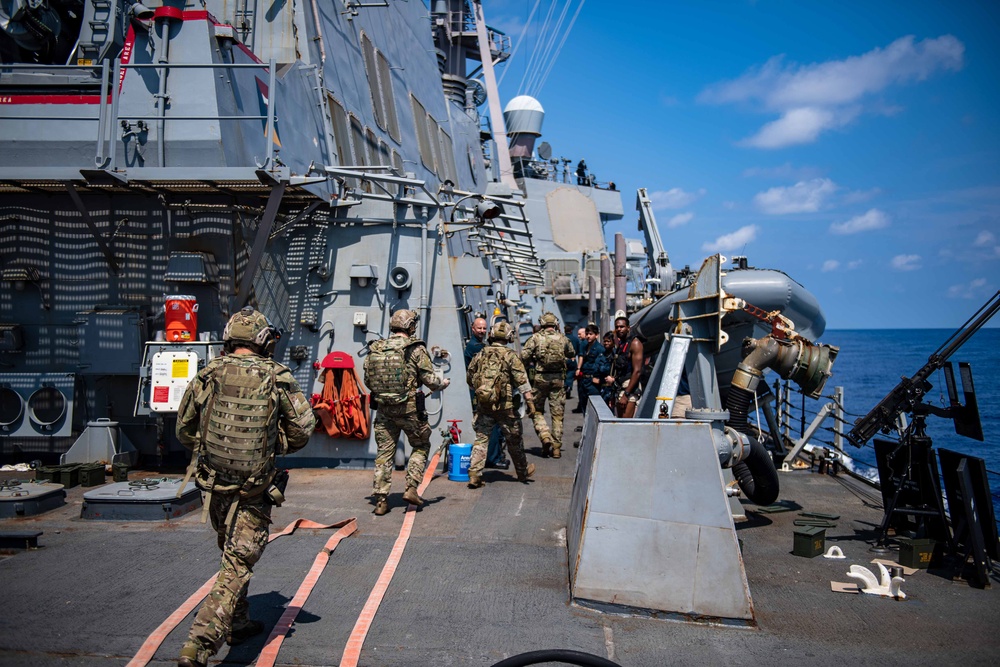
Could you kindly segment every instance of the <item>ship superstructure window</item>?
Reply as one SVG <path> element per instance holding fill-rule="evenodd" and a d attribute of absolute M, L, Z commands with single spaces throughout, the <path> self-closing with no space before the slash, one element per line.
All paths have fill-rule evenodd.
<path fill-rule="evenodd" d="M 379 152 L 379 164 L 386 166 L 391 166 L 390 152 L 388 144 L 384 141 L 380 141 L 378 146 Z"/>
<path fill-rule="evenodd" d="M 370 128 L 366 128 L 366 141 L 368 152 L 369 165 L 377 165 L 382 164 L 379 157 L 379 153 L 378 140 L 374 132 Z"/>
<path fill-rule="evenodd" d="M 435 166 L 431 168 L 435 173 L 442 177 L 444 170 L 442 156 L 441 158 L 440 143 L 438 137 L 438 125 L 431 115 L 427 113 L 425 120 L 431 150 Z"/>
<path fill-rule="evenodd" d="M 368 164 L 367 155 L 366 140 L 364 132 L 364 128 L 360 120 L 352 114 L 350 114 L 350 122 L 351 134 L 356 166 L 364 166 Z"/>
<path fill-rule="evenodd" d="M 362 32 L 361 35 L 361 44 L 364 63 L 368 81 L 370 94 L 373 104 L 374 115 L 376 122 L 380 128 L 385 129 L 385 112 L 380 88 L 378 80 L 375 51 L 372 43 L 368 36 Z"/>
<path fill-rule="evenodd" d="M 416 98 L 411 95 L 411 104 L 413 112 L 417 139 L 422 162 L 430 171 L 435 172 L 434 154 L 432 150 L 427 128 L 427 114 L 424 107 Z"/>
<path fill-rule="evenodd" d="M 397 142 L 401 140 L 395 99 L 392 88 L 391 71 L 389 64 L 383 53 L 376 51 L 379 85 L 383 99 L 383 104 L 385 111 L 386 128 L 392 138 Z"/>
<path fill-rule="evenodd" d="M 454 183 L 458 183 L 457 172 L 452 141 L 449 135 L 445 132 L 443 128 L 439 128 L 440 148 L 443 159 L 444 169 L 446 173 L 442 175 L 442 178 L 449 179 Z"/>
<path fill-rule="evenodd" d="M 328 94 L 328 99 L 338 159 L 341 165 L 350 165 L 354 161 L 351 155 L 350 136 L 347 115 L 343 106 L 333 96 Z"/>
<path fill-rule="evenodd" d="M 404 175 L 404 167 L 403 160 L 400 154 L 396 151 L 392 149 L 392 163 L 398 175 Z"/>

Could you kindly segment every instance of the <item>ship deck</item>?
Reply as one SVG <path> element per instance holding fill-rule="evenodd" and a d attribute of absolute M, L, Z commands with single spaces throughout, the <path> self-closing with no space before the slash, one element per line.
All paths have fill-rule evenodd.
<path fill-rule="evenodd" d="M 871 566 L 870 542 L 882 515 L 876 493 L 854 481 L 807 470 L 782 474 L 781 500 L 795 501 L 805 511 L 840 514 L 836 528 L 827 528 L 827 545 L 841 545 L 847 560 L 806 559 L 792 554 L 794 511 L 763 515 L 747 505 L 748 521 L 737 525 L 756 616 L 756 628 L 744 628 L 682 621 L 650 615 L 606 613 L 574 605 L 570 600 L 565 532 L 577 452 L 571 445 L 582 417 L 568 413 L 565 455 L 559 460 L 539 459 L 540 445 L 532 432 L 525 435 L 530 460 L 538 467 L 534 481 L 524 486 L 505 471 L 488 471 L 486 488 L 476 491 L 438 475 L 423 495 L 430 501 L 416 515 L 411 537 L 369 631 L 358 664 L 367 666 L 488 665 L 525 651 L 564 648 L 595 654 L 627 667 L 679 664 L 877 664 L 882 665 L 995 664 L 1000 646 L 998 588 L 976 589 L 941 572 L 920 571 L 906 578 L 906 601 L 831 592 L 830 581 L 851 581 L 845 573 L 853 562 Z M 219 568 L 214 537 L 195 512 L 168 522 L 95 521 L 79 519 L 84 488 L 68 489 L 67 505 L 35 517 L 0 520 L 0 531 L 41 530 L 38 549 L 6 553 L 0 565 L 5 600 L 0 619 L 0 664 L 9 666 L 126 664 L 158 626 Z M 275 530 L 300 517 L 327 524 L 357 516 L 358 531 L 340 543 L 282 645 L 277 665 L 338 666 L 347 640 L 403 525 L 402 473 L 396 472 L 388 516 L 375 518 L 368 503 L 372 473 L 368 470 L 294 469 L 284 505 L 273 512 Z M 272 628 L 278 621 L 332 531 L 302 529 L 269 545 L 250 585 L 251 614 Z M 210 664 L 251 665 L 266 641 L 266 633 L 237 647 L 224 647 Z M 189 615 L 163 642 L 150 665 L 173 665 L 192 621 Z M 132 479 L 160 474 L 135 470 Z"/>

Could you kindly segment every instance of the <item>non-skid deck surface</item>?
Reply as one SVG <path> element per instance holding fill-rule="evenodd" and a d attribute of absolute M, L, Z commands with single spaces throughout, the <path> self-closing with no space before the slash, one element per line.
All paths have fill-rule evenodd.
<path fill-rule="evenodd" d="M 781 475 L 781 499 L 795 501 L 807 511 L 842 515 L 827 532 L 827 545 L 840 544 L 848 560 L 804 559 L 791 554 L 796 513 L 758 514 L 748 505 L 750 520 L 738 527 L 758 624 L 756 629 L 709 626 L 648 617 L 602 613 L 570 604 L 565 529 L 577 451 L 572 446 L 581 416 L 569 413 L 562 460 L 539 459 L 540 447 L 526 421 L 529 458 L 539 467 L 532 484 L 517 484 L 512 471 L 487 471 L 488 485 L 475 492 L 440 475 L 424 494 L 429 503 L 417 514 L 413 533 L 365 642 L 359 664 L 372 667 L 459 665 L 486 666 L 524 651 L 565 647 L 611 658 L 625 667 L 704 664 L 867 664 L 888 665 L 995 664 L 1000 644 L 1000 585 L 982 591 L 921 570 L 902 586 L 910 598 L 904 602 L 830 592 L 830 580 L 849 581 L 845 574 L 853 562 L 872 567 L 868 543 L 881 516 L 876 493 L 810 470 Z M 124 665 L 159 624 L 218 569 L 218 553 L 211 529 L 199 522 L 199 512 L 171 522 L 100 522 L 79 520 L 82 489 L 70 489 L 67 506 L 36 517 L 0 521 L 0 530 L 43 529 L 39 550 L 19 552 L 0 560 L 4 602 L 0 617 L 0 665 Z M 404 514 L 402 472 L 395 473 L 390 515 L 374 518 L 368 500 L 372 471 L 293 470 L 286 504 L 274 512 L 274 527 L 280 528 L 299 516 L 324 524 L 358 516 L 359 532 L 341 542 L 278 654 L 278 665 L 336 666 L 356 620 L 396 539 Z M 251 613 L 272 627 L 293 595 L 331 531 L 301 530 L 268 546 L 250 587 Z M 252 665 L 265 641 L 265 634 L 236 648 L 225 647 L 215 661 L 230 665 Z M 151 665 L 173 665 L 191 622 L 190 616 L 166 639 Z M 628 442 L 621 442 L 622 456 L 628 456 Z"/>

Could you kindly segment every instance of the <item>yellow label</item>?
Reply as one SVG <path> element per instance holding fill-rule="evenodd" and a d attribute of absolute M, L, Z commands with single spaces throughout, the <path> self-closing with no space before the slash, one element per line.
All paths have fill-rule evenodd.
<path fill-rule="evenodd" d="M 188 370 L 189 368 L 189 360 L 185 358 L 177 359 L 172 360 L 172 371 L 171 376 L 174 378 L 185 378 L 189 376 Z"/>
<path fill-rule="evenodd" d="M 94 60 L 90 59 L 79 58 L 77 62 L 78 66 L 88 66 L 93 65 L 93 61 Z"/>

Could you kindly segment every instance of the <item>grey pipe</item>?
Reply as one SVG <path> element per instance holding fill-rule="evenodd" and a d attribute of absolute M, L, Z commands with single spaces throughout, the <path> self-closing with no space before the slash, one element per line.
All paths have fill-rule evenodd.
<path fill-rule="evenodd" d="M 611 329 L 610 320 L 610 300 L 611 278 L 611 264 L 610 259 L 606 253 L 602 253 L 600 261 L 601 295 L 599 319 L 596 320 L 602 332 L 607 331 Z"/>
<path fill-rule="evenodd" d="M 626 277 L 626 246 L 624 236 L 620 233 L 615 233 L 614 288 L 614 311 L 626 311 L 627 282 Z"/>
<path fill-rule="evenodd" d="M 587 276 L 589 301 L 588 305 L 589 309 L 589 314 L 588 321 L 593 321 L 599 324 L 599 322 L 596 318 L 598 307 L 598 296 L 597 279 L 593 276 Z"/>
<path fill-rule="evenodd" d="M 157 146 L 158 167 L 165 167 L 165 126 L 167 97 L 166 93 L 168 70 L 164 66 L 160 71 L 160 75 L 157 96 L 159 111 Z M 157 21 L 160 28 L 160 38 L 157 50 L 157 60 L 158 64 L 166 66 L 169 62 L 170 24 L 170 19 L 164 16 Z"/>

